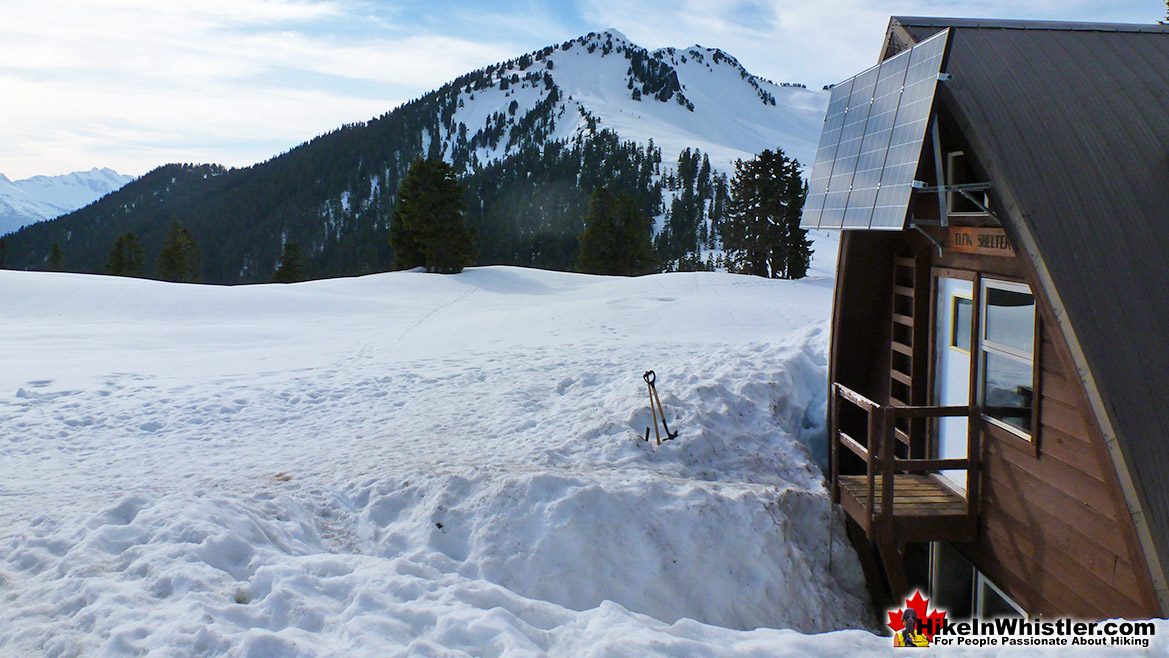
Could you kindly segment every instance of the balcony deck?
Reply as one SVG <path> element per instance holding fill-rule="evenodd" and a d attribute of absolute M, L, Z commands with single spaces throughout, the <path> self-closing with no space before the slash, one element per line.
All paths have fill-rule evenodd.
<path fill-rule="evenodd" d="M 878 404 L 839 383 L 835 383 L 832 415 L 834 496 L 870 541 L 886 545 L 906 542 L 949 541 L 965 542 L 975 539 L 978 526 L 979 456 L 978 410 L 972 406 L 914 406 Z M 899 440 L 895 421 L 906 418 L 926 419 L 955 416 L 968 418 L 967 458 L 955 459 L 897 457 L 895 446 Z M 852 404 L 867 414 L 867 428 L 858 440 L 842 431 L 838 424 L 841 404 Z M 946 470 L 965 470 L 969 490 L 966 495 L 959 494 L 943 482 L 936 473 Z M 864 462 L 864 475 L 840 473 L 840 453 L 852 452 Z M 928 444 L 915 449 L 910 438 L 907 453 L 930 455 L 935 448 Z"/>
<path fill-rule="evenodd" d="M 900 541 L 966 541 L 973 537 L 976 527 L 970 514 L 967 500 L 933 475 L 898 474 L 893 477 L 893 506 L 889 534 Z M 849 515 L 860 522 L 863 530 L 868 518 L 885 519 L 883 500 L 883 476 L 875 473 L 873 492 L 876 503 L 871 518 L 869 514 L 868 480 L 866 475 L 842 475 L 838 478 L 842 506 Z"/>

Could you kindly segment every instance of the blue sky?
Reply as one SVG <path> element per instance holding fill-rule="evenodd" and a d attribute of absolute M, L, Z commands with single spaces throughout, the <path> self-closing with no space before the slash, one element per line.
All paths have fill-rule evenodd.
<path fill-rule="evenodd" d="M 451 0 L 36 0 L 0 0 L 0 172 L 15 180 L 38 174 L 58 174 L 99 166 L 137 175 L 168 162 L 215 162 L 239 167 L 263 160 L 340 125 L 374 117 L 465 72 L 592 31 L 613 27 L 646 48 L 698 45 L 721 48 L 738 58 L 751 72 L 776 81 L 805 82 L 810 88 L 837 81 L 874 64 L 889 15 L 980 16 L 1121 22 L 1155 22 L 1166 14 L 1162 0 L 1038 0 L 1034 2 L 887 0 L 610 0 L 462 2 Z"/>

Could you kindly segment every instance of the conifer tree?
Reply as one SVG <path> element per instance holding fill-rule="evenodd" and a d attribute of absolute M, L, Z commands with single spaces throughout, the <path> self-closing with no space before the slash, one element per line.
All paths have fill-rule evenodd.
<path fill-rule="evenodd" d="M 430 272 L 447 273 L 458 273 L 466 266 L 473 264 L 476 257 L 475 236 L 465 223 L 465 190 L 456 177 L 453 168 L 443 160 L 419 160 L 413 163 L 398 191 L 398 201 L 390 226 L 390 242 L 395 251 L 395 267 L 400 270 L 423 266 Z"/>
<path fill-rule="evenodd" d="M 272 278 L 272 282 L 277 283 L 291 283 L 303 280 L 302 267 L 303 261 L 298 243 L 292 242 L 287 242 L 284 245 L 280 262 Z"/>
<path fill-rule="evenodd" d="M 197 245 L 193 237 L 187 228 L 177 221 L 172 221 L 164 240 L 162 248 L 157 259 L 157 274 L 160 279 L 176 282 L 198 282 L 201 258 Z"/>
<path fill-rule="evenodd" d="M 577 268 L 587 273 L 617 275 L 635 275 L 648 273 L 654 270 L 652 237 L 653 221 L 641 213 L 632 197 L 623 193 L 614 196 L 606 189 L 602 188 L 595 191 L 591 197 L 585 232 L 580 237 L 580 251 Z"/>
<path fill-rule="evenodd" d="M 782 220 L 784 227 L 785 246 L 783 252 L 783 277 L 789 279 L 799 279 L 805 277 L 810 266 L 813 253 L 811 240 L 808 236 L 808 231 L 800 227 L 803 206 L 807 195 L 807 185 L 799 173 L 799 162 L 793 159 L 790 164 L 781 196 L 781 202 L 783 207 Z"/>
<path fill-rule="evenodd" d="M 50 271 L 62 271 L 63 267 L 63 252 L 58 242 L 55 242 L 50 252 L 47 263 L 48 267 Z"/>
<path fill-rule="evenodd" d="M 7 242 L 5 237 L 0 236 L 0 269 L 6 269 L 7 265 Z"/>
<path fill-rule="evenodd" d="M 128 276 L 140 276 L 144 270 L 144 262 L 143 247 L 133 232 L 128 232 L 118 237 L 108 257 L 104 268 L 106 272 L 113 275 Z"/>
<path fill-rule="evenodd" d="M 734 272 L 773 278 L 802 278 L 806 273 L 811 257 L 811 244 L 806 231 L 798 228 L 806 189 L 800 174 L 798 162 L 785 156 L 780 149 L 773 152 L 767 149 L 748 162 L 737 161 L 723 227 L 723 242 L 728 258 L 728 268 Z"/>
<path fill-rule="evenodd" d="M 583 272 L 597 274 L 616 274 L 618 255 L 621 247 L 615 215 L 613 211 L 614 201 L 613 197 L 607 189 L 602 188 L 594 191 L 590 199 L 589 209 L 586 219 L 586 229 L 580 237 L 580 250 L 578 258 L 578 268 Z"/>

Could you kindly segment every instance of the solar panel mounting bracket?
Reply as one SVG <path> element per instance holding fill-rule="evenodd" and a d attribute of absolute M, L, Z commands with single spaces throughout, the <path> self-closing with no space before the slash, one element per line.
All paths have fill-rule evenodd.
<path fill-rule="evenodd" d="M 973 204 L 982 212 L 998 221 L 997 215 L 979 198 L 972 193 L 977 192 L 982 192 L 992 188 L 992 184 L 988 182 L 982 183 L 969 183 L 965 184 L 922 187 L 917 189 L 923 192 L 938 192 L 942 218 L 938 225 L 948 226 L 948 211 L 946 199 L 947 194 L 953 192 L 959 193 Z"/>
<path fill-rule="evenodd" d="M 1001 224 L 1001 220 L 983 201 L 972 193 L 982 192 L 993 188 L 992 184 L 988 182 L 981 183 L 970 183 L 946 186 L 939 186 L 919 187 L 915 185 L 915 189 L 924 192 L 938 192 L 940 199 L 944 199 L 947 193 L 956 192 L 960 194 L 972 203 L 981 211 Z M 917 220 L 911 217 L 911 223 L 917 226 L 940 226 L 945 227 L 949 225 L 948 221 L 947 204 L 942 200 L 941 211 L 942 218 L 938 221 L 924 220 Z"/>
<path fill-rule="evenodd" d="M 938 196 L 940 217 L 942 226 L 948 226 L 948 208 L 947 197 L 944 188 L 944 175 L 942 163 L 942 153 L 940 140 L 939 121 L 936 113 L 931 122 L 931 138 L 934 156 L 935 171 L 936 179 L 938 183 Z"/>
<path fill-rule="evenodd" d="M 919 221 L 911 214 L 909 220 L 910 226 L 924 236 L 930 242 L 935 246 L 938 251 L 939 258 L 943 257 L 943 245 L 931 235 L 921 228 L 922 225 L 932 225 L 937 224 L 936 222 L 924 221 Z"/>
<path fill-rule="evenodd" d="M 989 182 L 971 183 L 937 186 L 927 186 L 921 181 L 915 181 L 915 189 L 924 192 L 935 192 L 939 190 L 951 192 L 967 193 L 985 191 L 992 188 L 993 184 Z M 920 187 L 917 183 L 921 183 Z"/>

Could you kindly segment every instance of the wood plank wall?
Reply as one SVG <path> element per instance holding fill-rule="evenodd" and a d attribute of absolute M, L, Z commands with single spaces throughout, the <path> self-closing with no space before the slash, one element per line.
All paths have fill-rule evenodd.
<path fill-rule="evenodd" d="M 979 541 L 964 550 L 976 565 L 1030 613 L 1095 618 L 1121 617 L 1142 618 L 1157 614 L 1145 566 L 1133 564 L 1139 558 L 1132 521 L 1118 487 L 1105 469 L 1113 468 L 1101 459 L 1099 432 L 1090 430 L 1088 410 L 1067 378 L 1069 370 L 1061 360 L 1049 322 L 1041 324 L 1039 414 L 1038 455 L 1021 445 L 1022 440 L 1006 432 L 990 430 L 983 433 L 983 497 Z"/>
<path fill-rule="evenodd" d="M 1118 484 L 1112 464 L 1061 335 L 1056 332 L 1050 307 L 1039 295 L 1040 339 L 1037 351 L 1040 372 L 1038 380 L 1039 431 L 1034 444 L 984 422 L 982 500 L 979 540 L 957 548 L 1029 613 L 1050 616 L 1146 618 L 1157 615 L 1157 605 L 1132 522 Z M 834 378 L 884 402 L 887 394 L 879 382 L 888 375 L 889 299 L 886 283 L 892 257 L 930 250 L 934 267 L 971 270 L 997 278 L 1026 281 L 1038 292 L 1030 267 L 1019 259 L 939 253 L 920 235 L 909 231 L 851 233 L 842 243 L 845 257 L 838 281 L 832 358 Z"/>
<path fill-rule="evenodd" d="M 1040 338 L 1036 355 L 1039 369 L 1037 399 L 1040 426 L 1033 444 L 988 423 L 983 423 L 982 498 L 979 541 L 959 548 L 973 563 L 1031 614 L 1096 618 L 1122 617 L 1141 618 L 1157 615 L 1156 603 L 1129 514 L 1081 382 L 1075 373 L 1065 341 L 1057 332 L 1051 307 L 1044 299 L 1030 267 L 1019 258 L 983 257 L 934 252 L 935 265 L 978 271 L 984 276 L 1025 281 L 1038 296 Z"/>

